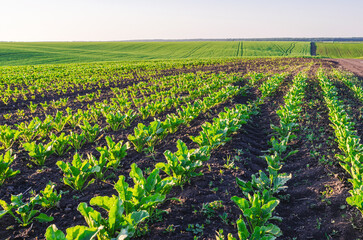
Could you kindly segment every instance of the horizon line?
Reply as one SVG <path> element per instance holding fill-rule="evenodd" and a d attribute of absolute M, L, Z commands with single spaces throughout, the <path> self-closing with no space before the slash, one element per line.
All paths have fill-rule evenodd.
<path fill-rule="evenodd" d="M 363 41 L 363 37 L 267 37 L 265 38 L 197 38 L 175 39 L 141 39 L 119 40 L 69 40 L 63 41 L 59 40 L 25 41 L 0 41 L 0 42 L 4 43 L 19 42 L 30 42 L 28 43 L 35 42 L 181 42 L 186 41 L 184 42 L 201 41 L 311 41 L 309 42 L 322 41 Z"/>

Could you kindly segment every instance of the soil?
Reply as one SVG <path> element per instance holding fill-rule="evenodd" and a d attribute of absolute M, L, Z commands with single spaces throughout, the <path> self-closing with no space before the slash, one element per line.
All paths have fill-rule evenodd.
<path fill-rule="evenodd" d="M 344 69 L 353 73 L 362 80 L 363 78 L 363 59 L 330 59 L 326 61 L 328 61 L 333 62 L 338 64 Z"/>
<path fill-rule="evenodd" d="M 237 231 L 235 223 L 241 212 L 231 200 L 232 196 L 243 196 L 235 181 L 236 177 L 246 181 L 251 179 L 251 175 L 266 169 L 266 163 L 262 156 L 269 147 L 268 143 L 273 133 L 269 124 L 278 124 L 277 109 L 285 101 L 283 97 L 289 89 L 293 75 L 302 70 L 305 63 L 315 62 L 309 71 L 309 83 L 306 93 L 301 122 L 301 129 L 297 134 L 298 138 L 290 147 L 300 151 L 286 161 L 281 172 L 292 173 L 292 178 L 288 183 L 288 189 L 280 194 L 281 201 L 275 213 L 283 218 L 283 222 L 273 222 L 281 228 L 283 235 L 280 239 L 356 239 L 363 236 L 363 224 L 360 212 L 346 204 L 345 200 L 351 187 L 347 180 L 348 177 L 334 158 L 334 154 L 339 153 L 339 149 L 333 139 L 333 131 L 329 125 L 329 120 L 318 83 L 315 77 L 315 72 L 321 65 L 327 69 L 339 67 L 337 61 L 313 59 L 283 58 L 279 59 L 253 59 L 249 61 L 231 63 L 219 66 L 204 66 L 192 71 L 231 72 L 246 73 L 258 69 L 262 72 L 281 72 L 281 66 L 297 67 L 273 96 L 267 99 L 261 107 L 259 115 L 255 116 L 236 133 L 232 136 L 232 140 L 212 152 L 211 158 L 200 171 L 203 175 L 193 179 L 182 188 L 174 187 L 167 198 L 177 198 L 181 201 L 169 200 L 157 207 L 162 211 L 166 211 L 148 223 L 148 232 L 134 239 L 192 239 L 195 235 L 203 239 L 215 239 L 216 231 L 222 228 L 225 234 L 231 233 L 237 238 Z M 82 192 L 72 191 L 59 180 L 63 176 L 55 164 L 58 160 L 71 161 L 74 151 L 70 151 L 64 157 L 50 156 L 43 168 L 35 166 L 30 168 L 27 154 L 20 151 L 13 168 L 21 170 L 20 174 L 8 180 L 0 189 L 0 199 L 9 201 L 11 194 L 25 193 L 28 198 L 31 189 L 39 193 L 49 181 L 56 182 L 57 190 L 70 191 L 63 195 L 59 208 L 47 210 L 46 213 L 54 217 L 53 223 L 64 232 L 66 228 L 76 225 L 87 225 L 76 209 L 80 202 L 87 202 L 96 195 L 110 196 L 117 193 L 112 187 L 119 175 L 129 176 L 131 163 L 135 163 L 142 169 L 153 169 L 156 163 L 165 160 L 163 153 L 167 149 L 175 152 L 177 139 L 181 139 L 191 148 L 198 147 L 188 137 L 198 135 L 203 123 L 211 120 L 226 107 L 232 107 L 238 103 L 246 103 L 257 98 L 259 93 L 258 88 L 252 88 L 246 96 L 237 96 L 230 100 L 213 108 L 192 121 L 189 126 L 183 126 L 175 134 L 169 135 L 155 147 L 155 159 L 130 149 L 121 169 L 109 172 L 110 178 L 105 181 L 97 181 Z M 19 227 L 11 217 L 7 216 L 0 219 L 0 235 L 5 239 L 44 239 L 45 230 L 51 223 L 36 223 L 25 228 Z M 105 136 L 110 134 L 117 140 L 124 140 L 140 120 L 136 120 L 129 129 L 115 132 L 104 132 Z M 94 147 L 106 145 L 103 137 L 94 144 L 85 144 L 80 153 L 90 153 L 97 154 Z M 347 103 L 352 105 L 352 113 L 358 114 L 356 107 L 362 106 L 354 103 L 354 97 L 344 86 L 338 85 L 341 92 L 346 92 Z M 206 211 L 206 204 L 222 200 L 222 206 L 214 211 Z M 177 74 L 183 71 L 173 69 L 160 74 Z M 162 119 L 168 112 L 155 116 Z M 22 120 L 13 120 L 12 125 Z M 152 117 L 143 122 L 151 122 Z M 227 165 L 227 160 L 235 163 Z M 239 82 L 242 87 L 246 82 Z M 127 182 L 133 185 L 128 177 Z"/>

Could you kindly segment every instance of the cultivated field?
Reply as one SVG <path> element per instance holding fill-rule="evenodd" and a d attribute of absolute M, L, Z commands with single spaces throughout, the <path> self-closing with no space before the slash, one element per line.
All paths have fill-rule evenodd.
<path fill-rule="evenodd" d="M 0 206 L 0 235 L 5 239 L 89 239 L 93 236 L 98 239 L 227 239 L 228 233 L 239 239 L 330 239 L 357 239 L 362 236 L 363 186 L 362 172 L 363 100 L 361 79 L 343 71 L 337 63 L 326 60 L 303 58 L 225 58 L 204 60 L 153 61 L 1 67 L 0 116 Z M 271 55 L 280 53 L 309 52 L 304 44 L 281 43 L 270 50 Z M 235 41 L 224 47 L 235 54 L 237 49 L 253 49 L 258 52 L 262 45 L 241 46 Z M 21 62 L 20 51 L 14 48 L 14 63 Z M 64 54 L 59 56 L 59 62 L 75 61 Z"/>
<path fill-rule="evenodd" d="M 64 63 L 94 62 L 107 61 L 151 60 L 152 59 L 180 59 L 187 58 L 191 59 L 210 58 L 252 56 L 310 56 L 310 42 L 267 42 L 211 41 L 209 42 L 77 42 L 72 42 L 28 43 L 0 43 L 0 66 L 4 66 Z"/>
<path fill-rule="evenodd" d="M 333 58 L 363 58 L 363 43 L 361 42 L 347 43 L 340 43 L 337 42 L 333 43 L 316 43 L 317 47 L 317 53 L 316 51 L 317 56 Z"/>

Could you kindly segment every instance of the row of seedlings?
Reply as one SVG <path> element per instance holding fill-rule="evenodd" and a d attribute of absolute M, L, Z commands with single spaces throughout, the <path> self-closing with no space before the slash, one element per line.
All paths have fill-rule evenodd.
<path fill-rule="evenodd" d="M 270 221 L 276 220 L 281 221 L 281 218 L 273 215 L 274 210 L 280 201 L 275 197 L 277 193 L 287 188 L 286 183 L 291 178 L 291 174 L 283 173 L 279 173 L 286 159 L 297 152 L 297 150 L 288 150 L 288 144 L 297 137 L 294 132 L 298 131 L 299 125 L 298 123 L 302 109 L 302 101 L 304 97 L 304 90 L 307 84 L 307 78 L 304 74 L 298 73 L 293 80 L 293 85 L 285 97 L 285 105 L 280 107 L 276 112 L 280 119 L 280 126 L 270 125 L 277 136 L 271 138 L 271 147 L 268 152 L 264 157 L 267 163 L 268 167 L 265 172 L 260 170 L 258 174 L 253 174 L 251 181 L 244 181 L 238 178 L 235 180 L 242 191 L 244 197 L 235 196 L 231 198 L 243 213 L 237 221 L 238 235 L 240 240 L 274 239 L 282 235 L 281 230 Z M 223 230 L 217 233 L 216 239 L 220 240 L 224 239 Z M 232 240 L 236 238 L 229 234 L 228 239 Z"/>
<path fill-rule="evenodd" d="M 355 207 L 363 213 L 363 146 L 359 137 L 354 127 L 354 123 L 345 110 L 345 106 L 339 98 L 336 87 L 332 83 L 324 73 L 321 70 L 318 74 L 318 78 L 320 82 L 320 85 L 323 91 L 324 100 L 329 111 L 329 118 L 332 124 L 332 126 L 335 132 L 335 136 L 339 147 L 343 154 L 336 154 L 337 158 L 340 160 L 340 164 L 347 172 L 352 177 L 349 180 L 352 184 L 353 189 L 348 192 L 352 195 L 346 199 L 347 203 Z"/>

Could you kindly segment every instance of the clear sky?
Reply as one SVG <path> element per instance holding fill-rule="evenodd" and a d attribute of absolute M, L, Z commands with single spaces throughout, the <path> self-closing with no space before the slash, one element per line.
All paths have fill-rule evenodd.
<path fill-rule="evenodd" d="M 0 41 L 103 41 L 141 39 L 179 39 L 202 38 L 244 38 L 267 37 L 363 37 L 363 0 L 228 0 L 127 0 L 0 0 Z"/>

